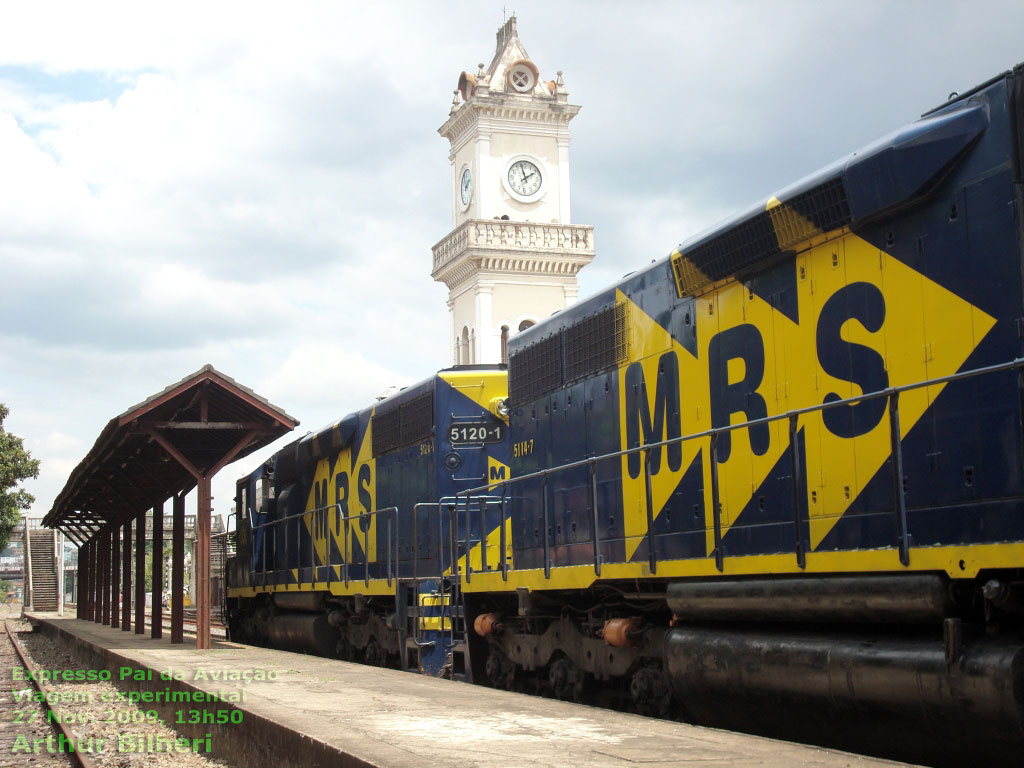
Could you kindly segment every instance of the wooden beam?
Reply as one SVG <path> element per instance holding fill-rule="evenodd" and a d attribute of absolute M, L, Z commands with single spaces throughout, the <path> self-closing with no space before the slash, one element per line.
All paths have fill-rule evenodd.
<path fill-rule="evenodd" d="M 153 547 L 151 568 L 152 572 L 152 580 L 151 637 L 156 638 L 162 638 L 162 631 L 163 559 L 163 514 L 164 502 L 162 500 L 153 505 Z"/>
<path fill-rule="evenodd" d="M 210 578 L 211 490 L 209 477 L 204 477 L 199 481 L 197 509 L 195 549 L 193 556 L 193 567 L 195 575 L 196 635 L 196 650 L 210 649 L 210 613 L 211 609 L 210 590 Z"/>
<path fill-rule="evenodd" d="M 116 628 L 120 627 L 120 609 L 121 575 L 120 532 L 119 527 L 112 527 L 111 534 L 111 606 L 110 626 Z"/>
<path fill-rule="evenodd" d="M 136 519 L 135 580 L 135 623 L 134 630 L 135 634 L 145 634 L 145 629 L 145 559 L 145 543 L 146 539 L 145 532 L 145 510 Z"/>
<path fill-rule="evenodd" d="M 184 586 L 184 545 L 185 511 L 184 506 L 185 494 L 181 493 L 173 497 L 172 506 L 172 514 L 173 526 L 172 534 L 171 601 L 171 643 L 183 643 L 183 608 Z"/>
<path fill-rule="evenodd" d="M 199 482 L 202 477 L 202 472 L 195 467 L 177 448 L 170 443 L 159 433 L 154 430 L 148 430 L 148 434 L 159 444 L 184 468 Z"/>
<path fill-rule="evenodd" d="M 137 432 L 144 434 L 151 429 L 176 429 L 199 430 L 233 430 L 238 431 L 259 430 L 269 432 L 273 431 L 266 424 L 258 422 L 242 422 L 220 421 L 197 422 L 193 421 L 185 422 L 164 421 L 160 422 L 140 422 Z"/>
<path fill-rule="evenodd" d="M 129 520 L 122 526 L 122 572 L 123 576 L 122 585 L 122 607 L 121 616 L 122 620 L 121 627 L 122 631 L 130 631 L 131 627 L 131 586 L 132 582 L 131 567 L 131 555 L 132 533 L 131 521 Z"/>

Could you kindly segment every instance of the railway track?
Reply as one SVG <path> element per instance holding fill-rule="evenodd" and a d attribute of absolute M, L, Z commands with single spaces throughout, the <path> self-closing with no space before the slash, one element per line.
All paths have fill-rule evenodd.
<path fill-rule="evenodd" d="M 15 669 L 34 669 L 11 630 L 9 623 L 5 621 L 0 636 L 0 665 L 4 670 L 4 681 L 0 695 L 0 766 L 75 766 L 79 768 L 94 768 L 94 763 L 84 754 L 77 752 L 62 752 L 57 747 L 61 737 L 73 742 L 75 738 L 65 726 L 54 721 L 46 704 L 37 699 L 45 697 L 46 687 L 39 687 L 39 683 L 13 679 Z M 36 697 L 38 691 L 43 697 Z"/>

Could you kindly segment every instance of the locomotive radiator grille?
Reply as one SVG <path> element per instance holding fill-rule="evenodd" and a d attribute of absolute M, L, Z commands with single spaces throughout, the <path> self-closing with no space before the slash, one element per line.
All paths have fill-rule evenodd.
<path fill-rule="evenodd" d="M 426 392 L 410 400 L 377 413 L 373 420 L 372 448 L 374 457 L 390 450 L 427 439 L 432 435 L 433 425 L 433 392 Z"/>
<path fill-rule="evenodd" d="M 685 252 L 676 251 L 670 256 L 677 296 L 697 295 L 711 288 L 720 281 L 773 263 L 783 254 L 814 237 L 848 225 L 853 220 L 842 178 L 833 178 L 783 202 L 774 198 L 768 203 L 767 210 L 755 215 Z"/>
<path fill-rule="evenodd" d="M 560 332 L 521 350 L 511 356 L 509 362 L 510 401 L 515 404 L 528 402 L 576 381 L 587 378 L 600 371 L 612 368 L 625 362 L 628 358 L 627 308 L 625 303 L 618 303 L 604 308 Z"/>

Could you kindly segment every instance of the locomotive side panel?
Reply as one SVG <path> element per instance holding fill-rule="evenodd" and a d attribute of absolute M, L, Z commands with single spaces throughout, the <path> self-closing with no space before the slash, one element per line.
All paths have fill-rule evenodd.
<path fill-rule="evenodd" d="M 542 568 L 545 555 L 556 566 L 574 566 L 593 559 L 586 546 L 565 546 L 565 531 L 597 519 L 604 562 L 639 565 L 614 571 L 618 577 L 648 576 L 664 561 L 698 560 L 660 570 L 671 575 L 901 569 L 911 548 L 910 568 L 944 569 L 952 576 L 974 576 L 979 569 L 1014 562 L 1014 551 L 1002 545 L 1024 541 L 1024 522 L 1018 513 L 1022 489 L 1020 394 L 1017 374 L 1010 370 L 903 391 L 898 398 L 860 396 L 1011 361 L 1021 353 L 1021 269 L 1006 83 L 1001 83 L 946 109 L 766 203 L 762 212 L 695 243 L 512 341 L 512 430 L 535 439 L 533 459 L 514 457 L 517 476 L 618 450 L 653 447 L 621 456 L 616 470 L 607 459 L 597 474 L 618 486 L 618 503 L 594 505 L 585 465 L 550 475 L 546 492 L 540 479 L 518 487 L 513 514 L 518 562 Z M 600 343 L 621 349 L 613 364 L 574 376 L 573 343 L 579 328 L 611 310 L 625 315 L 624 328 Z M 608 391 L 608 372 L 615 373 L 618 402 L 594 408 L 593 383 Z M 533 588 L 560 588 L 569 571 L 551 578 L 521 577 Z M 735 274 L 720 276 L 711 270 L 747 254 L 756 255 Z M 903 469 L 893 467 L 893 425 L 897 425 Z M 581 429 L 568 426 L 582 396 Z M 615 433 L 615 445 L 593 439 Z M 550 377 L 552 354 L 561 378 Z M 697 438 L 658 446 L 686 434 Z"/>

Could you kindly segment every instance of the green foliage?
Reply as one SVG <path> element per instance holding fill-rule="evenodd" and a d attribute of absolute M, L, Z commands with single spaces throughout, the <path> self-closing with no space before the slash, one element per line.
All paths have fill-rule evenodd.
<path fill-rule="evenodd" d="M 23 489 L 16 488 L 18 484 L 25 479 L 38 477 L 39 461 L 31 458 L 30 453 L 24 448 L 23 439 L 3 430 L 3 422 L 10 410 L 0 402 L 0 552 L 7 546 L 11 532 L 20 519 L 21 511 L 28 509 L 35 500 L 33 496 Z"/>
<path fill-rule="evenodd" d="M 148 540 L 146 543 L 145 574 L 145 589 L 148 593 L 153 591 L 153 573 L 152 564 L 153 542 Z M 163 557 L 161 562 L 165 562 L 171 555 L 171 544 L 166 542 L 163 546 Z M 163 589 L 168 589 L 168 579 L 166 574 L 164 574 L 163 583 Z M 158 595 L 153 599 L 159 599 Z"/>

